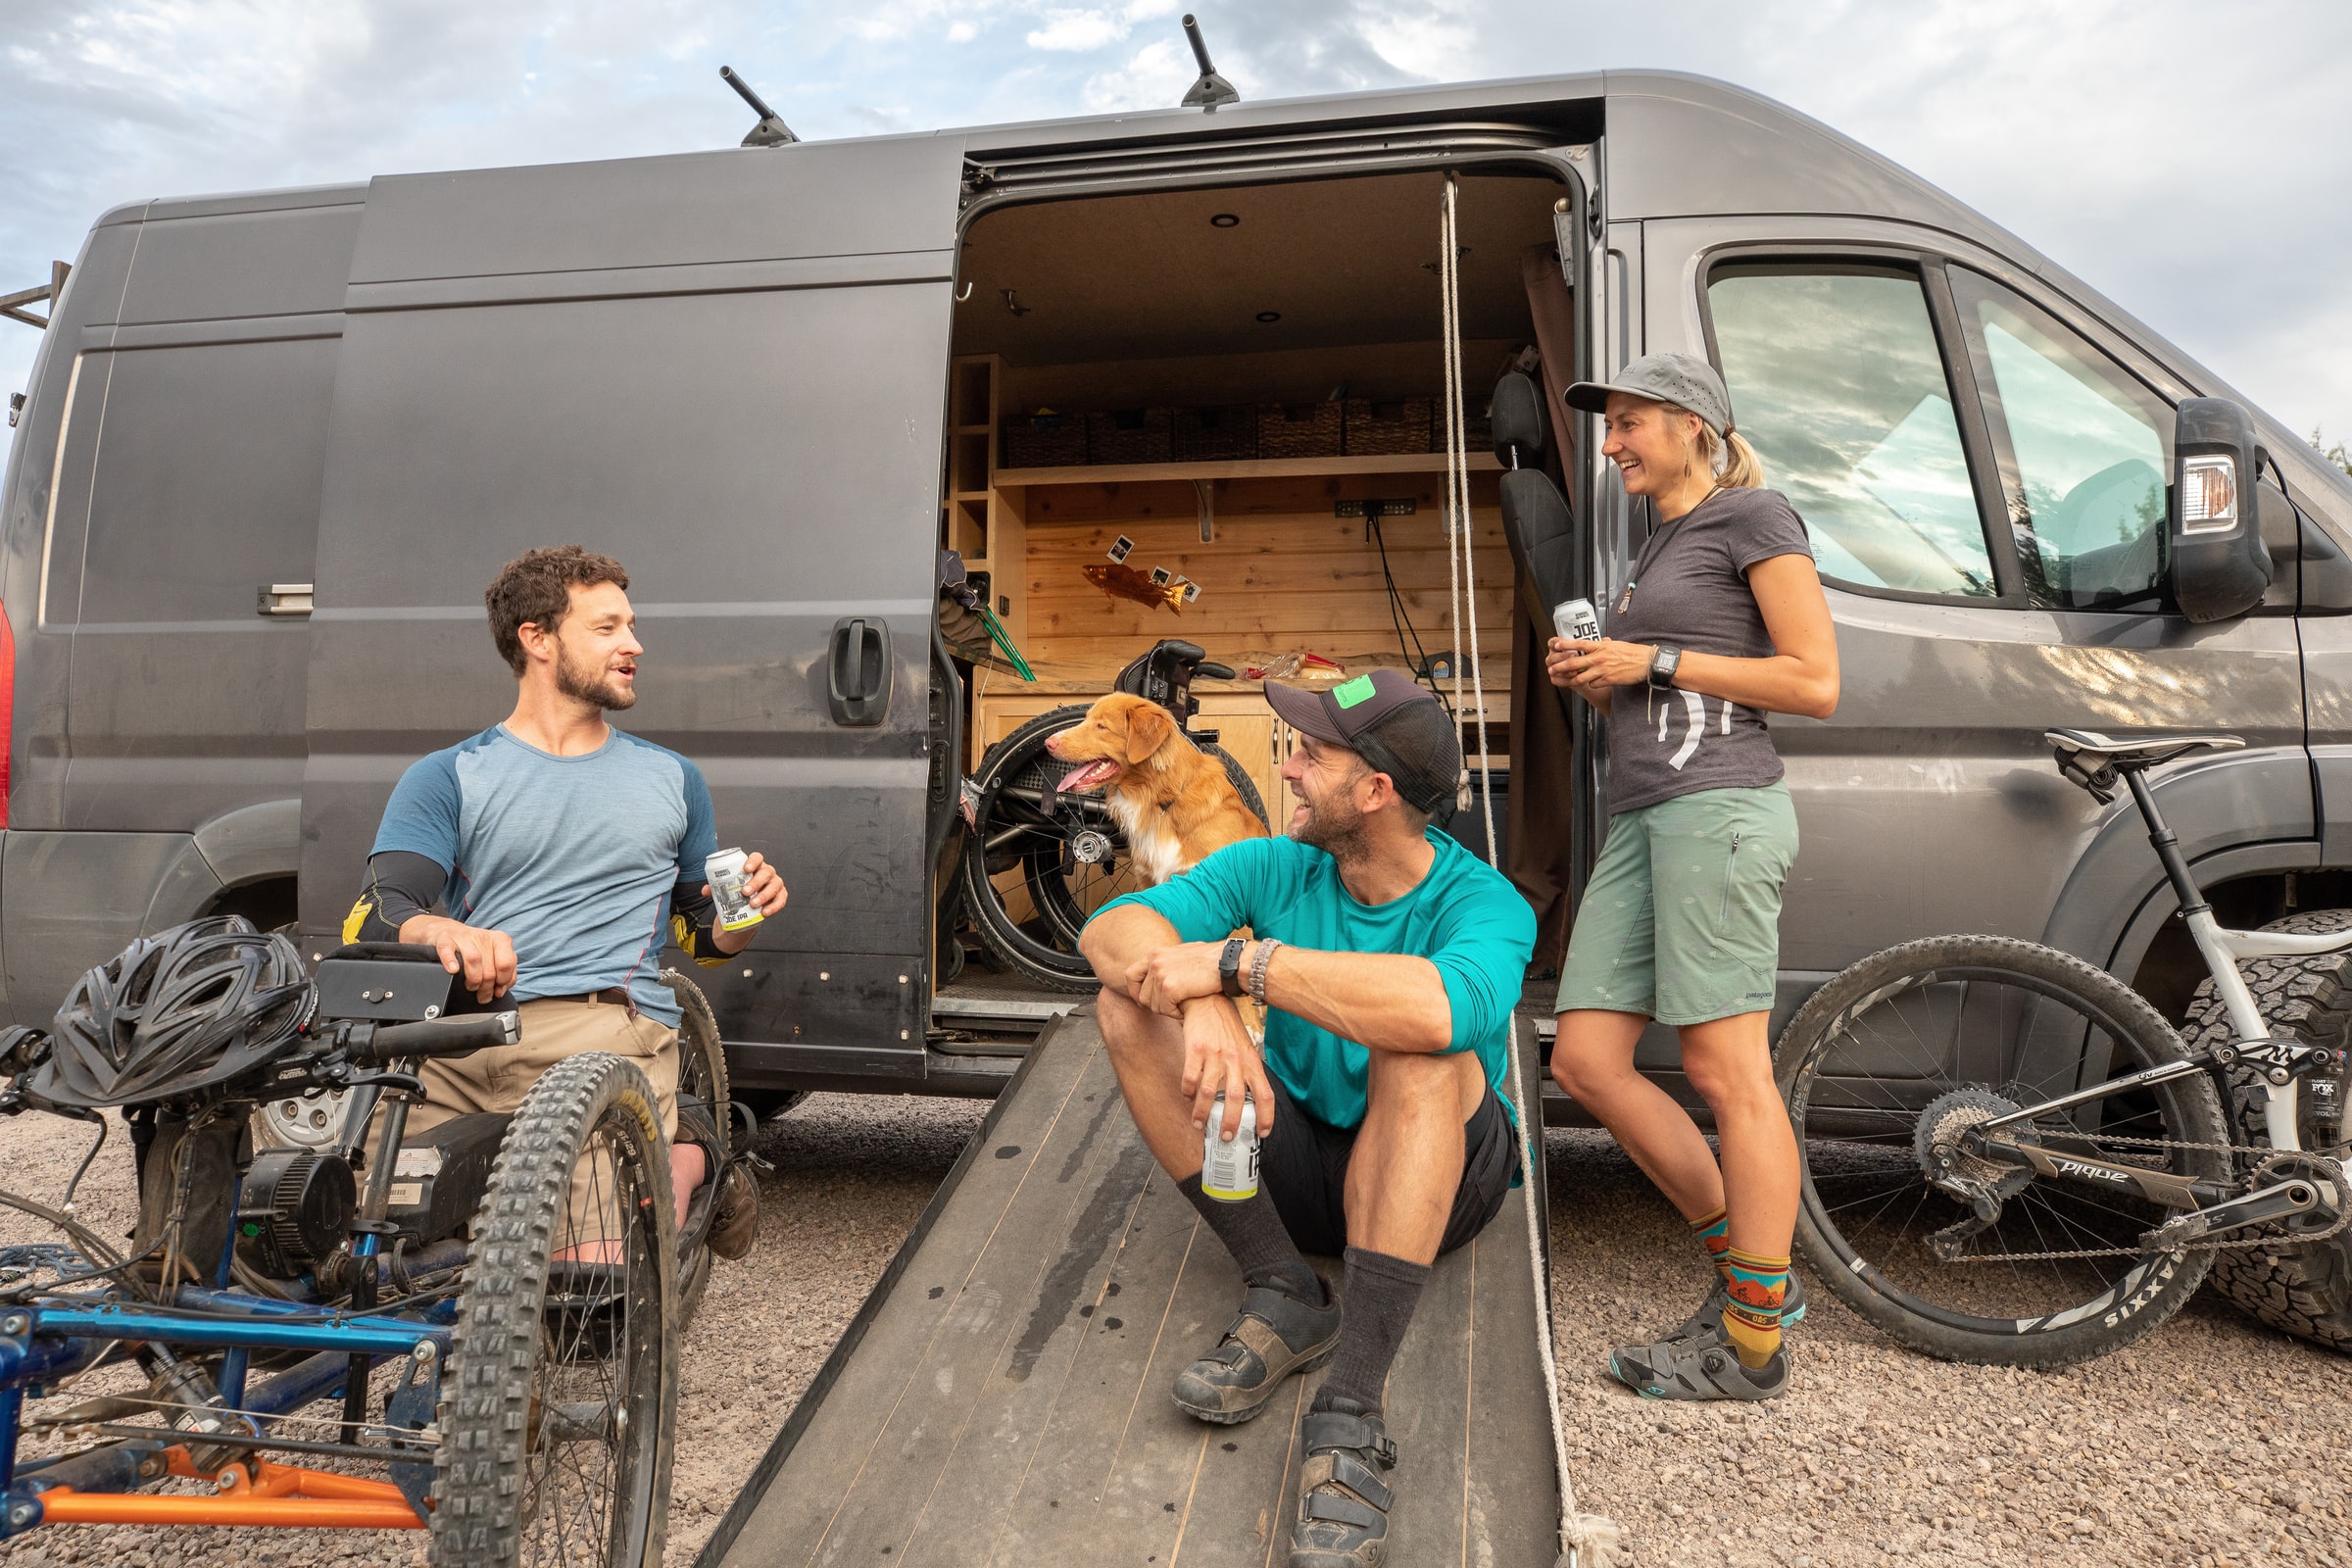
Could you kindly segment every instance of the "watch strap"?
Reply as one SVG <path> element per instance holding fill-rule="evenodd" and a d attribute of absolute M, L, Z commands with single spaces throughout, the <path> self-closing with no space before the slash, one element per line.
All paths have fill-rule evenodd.
<path fill-rule="evenodd" d="M 1228 939 L 1223 946 L 1218 966 L 1223 996 L 1238 999 L 1245 994 L 1239 963 L 1248 939 L 1236 936 Z"/>

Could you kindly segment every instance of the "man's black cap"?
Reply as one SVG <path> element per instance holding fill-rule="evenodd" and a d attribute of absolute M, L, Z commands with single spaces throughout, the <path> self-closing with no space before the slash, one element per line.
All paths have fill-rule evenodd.
<path fill-rule="evenodd" d="M 1375 770 L 1388 775 L 1400 798 L 1443 823 L 1454 810 L 1463 759 L 1458 729 L 1437 698 L 1399 669 L 1379 667 L 1323 691 L 1266 683 L 1264 693 L 1275 712 L 1294 728 L 1320 741 L 1357 752 Z"/>

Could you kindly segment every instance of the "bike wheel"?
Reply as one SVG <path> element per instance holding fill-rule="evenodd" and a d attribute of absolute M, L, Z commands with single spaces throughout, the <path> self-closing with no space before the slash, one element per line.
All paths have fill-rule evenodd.
<path fill-rule="evenodd" d="M 603 1568 L 660 1568 L 665 1541 L 677 1393 L 675 1237 L 666 1153 L 655 1095 L 640 1070 L 622 1058 L 599 1052 L 567 1059 L 543 1075 L 514 1118 L 476 1215 L 441 1407 L 431 1551 L 438 1564 L 599 1565 Z M 588 1163 L 588 1197 L 575 1214 L 568 1200 L 573 1169 Z"/>
<path fill-rule="evenodd" d="M 2033 1367 L 2062 1366 L 2103 1354 L 2151 1331 L 2188 1300 L 2212 1264 L 2211 1250 L 2141 1251 L 2136 1239 L 2177 1212 L 2106 1184 L 2042 1175 L 2013 1163 L 1954 1153 L 1968 1125 L 2183 1055 L 2179 1039 L 2148 1004 L 2111 975 L 2049 948 L 2011 939 L 1950 935 L 1885 950 L 1832 979 L 1795 1015 L 1776 1047 L 1780 1081 L 1804 1160 L 1797 1247 L 1826 1285 L 1874 1324 L 1906 1347 L 1946 1359 Z M 2231 1170 L 2227 1153 L 2184 1146 L 2226 1144 L 2218 1098 L 2207 1075 L 2193 1074 L 2034 1120 L 2023 1129 L 2051 1152 L 2223 1183 Z M 1971 1185 L 1995 1197 L 1993 1222 L 1964 1238 L 1957 1229 L 1978 1213 L 1963 1195 Z"/>
<path fill-rule="evenodd" d="M 1098 982 L 1076 945 L 1087 918 L 1111 899 L 1152 885 L 1130 857 L 1123 833 L 1101 797 L 1061 793 L 1057 786 L 1077 764 L 1056 760 L 1045 747 L 1050 737 L 1082 721 L 1088 708 L 1074 704 L 1032 718 L 989 750 L 973 782 L 979 799 L 962 862 L 965 904 L 983 943 L 997 959 L 1054 989 L 1092 992 Z M 1267 816 L 1254 786 L 1237 760 L 1212 744 L 1199 749 L 1219 761 L 1249 808 L 1264 822 Z"/>
<path fill-rule="evenodd" d="M 680 1060 L 678 1092 L 682 1137 L 689 1108 L 699 1105 L 710 1117 L 717 1138 L 717 1148 L 709 1152 L 712 1162 L 706 1173 L 704 1206 L 714 1200 L 724 1165 L 734 1152 L 729 1081 L 722 1043 L 709 1000 L 694 982 L 675 969 L 663 969 L 660 977 L 678 999 L 682 1010 L 677 1042 Z M 707 1246 L 689 1245 L 680 1237 L 678 1318 L 681 1324 L 691 1321 L 708 1282 L 714 1258 Z"/>

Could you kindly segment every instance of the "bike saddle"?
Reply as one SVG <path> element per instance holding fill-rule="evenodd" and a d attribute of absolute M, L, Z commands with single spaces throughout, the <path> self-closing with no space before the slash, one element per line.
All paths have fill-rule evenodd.
<path fill-rule="evenodd" d="M 2117 738 L 2088 730 L 2055 729 L 2043 732 L 2063 775 L 2103 802 L 2112 800 L 2112 787 L 2121 772 L 2136 772 L 2200 749 L 2222 751 L 2243 749 L 2243 738 L 2226 733 L 2188 734 Z"/>

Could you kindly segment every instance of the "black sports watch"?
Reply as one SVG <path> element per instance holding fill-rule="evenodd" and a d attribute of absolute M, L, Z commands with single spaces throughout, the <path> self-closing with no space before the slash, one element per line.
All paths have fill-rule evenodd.
<path fill-rule="evenodd" d="M 1235 936 L 1225 942 L 1220 956 L 1218 966 L 1223 996 L 1239 999 L 1246 995 L 1240 964 L 1247 942 L 1246 938 Z"/>
<path fill-rule="evenodd" d="M 1647 675 L 1647 683 L 1652 689 L 1666 690 L 1672 687 L 1684 651 L 1677 645 L 1662 644 L 1655 647 Z"/>

